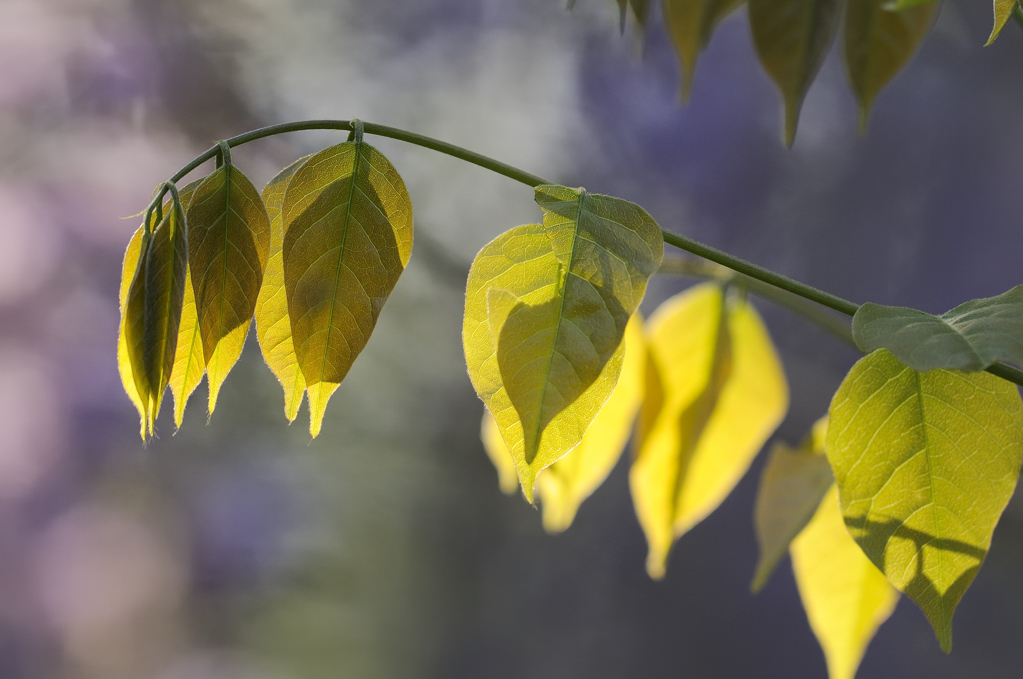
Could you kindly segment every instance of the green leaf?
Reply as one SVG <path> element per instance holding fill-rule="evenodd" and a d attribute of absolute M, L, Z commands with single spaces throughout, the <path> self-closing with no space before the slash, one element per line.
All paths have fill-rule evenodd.
<path fill-rule="evenodd" d="M 285 287 L 282 247 L 284 234 L 282 207 L 286 190 L 294 174 L 310 156 L 306 156 L 296 161 L 277 174 L 262 190 L 261 195 L 269 217 L 271 234 L 268 258 L 254 312 L 257 336 L 265 361 L 284 389 L 284 410 L 289 423 L 295 420 L 304 395 L 306 384 L 295 353 Z"/>
<path fill-rule="evenodd" d="M 173 368 L 186 278 L 188 244 L 183 210 L 179 201 L 175 199 L 170 209 L 163 214 L 150 235 L 141 233 L 135 272 L 128 289 L 124 310 L 124 334 L 127 357 L 135 387 L 135 394 L 142 406 L 143 439 L 155 434 L 154 425 Z"/>
<path fill-rule="evenodd" d="M 901 11 L 893 11 L 886 8 L 887 0 L 855 0 L 848 2 L 845 25 L 845 59 L 852 86 L 860 106 L 860 128 L 865 131 L 870 109 L 877 94 L 906 63 L 915 52 L 932 24 L 940 3 L 934 2 Z"/>
<path fill-rule="evenodd" d="M 513 228 L 484 247 L 475 259 L 468 280 L 463 340 L 469 373 L 476 390 L 496 418 L 503 437 L 512 452 L 524 494 L 531 502 L 536 475 L 575 447 L 618 380 L 626 324 L 642 299 L 648 277 L 657 269 L 664 251 L 660 228 L 642 208 L 624 200 L 546 184 L 536 188 L 536 200 L 544 211 L 544 224 Z"/>
<path fill-rule="evenodd" d="M 625 351 L 619 378 L 610 396 L 591 423 L 578 445 L 567 454 L 538 475 L 536 485 L 541 502 L 544 528 L 550 533 L 562 532 L 571 525 L 581 503 L 601 485 L 619 459 L 631 432 L 633 421 L 642 397 L 646 352 L 641 318 L 635 313 L 626 328 L 624 343 Z M 495 419 L 488 410 L 483 414 L 482 439 L 487 453 L 498 469 L 500 488 L 510 495 L 518 486 L 515 463 L 502 438 Z"/>
<path fill-rule="evenodd" d="M 205 371 L 205 360 L 200 333 L 194 291 L 191 283 L 190 272 L 186 266 L 186 279 L 174 363 L 169 380 L 169 384 L 174 400 L 174 414 L 175 426 L 180 428 L 188 398 L 201 381 Z M 192 195 L 199 182 L 195 180 L 180 190 L 180 200 L 183 207 L 187 209 Z"/>
<path fill-rule="evenodd" d="M 860 360 L 851 370 L 832 400 L 826 451 L 836 477 L 846 526 L 863 551 L 897 589 L 906 593 L 925 611 L 945 652 L 951 649 L 951 623 L 953 611 L 983 562 L 995 526 L 1016 485 L 1023 451 L 1023 405 L 1015 385 L 988 374 L 934 370 L 922 373 L 905 366 L 888 351 L 878 350 Z"/>
<path fill-rule="evenodd" d="M 627 12 L 631 9 L 635 19 L 641 28 L 645 27 L 648 16 L 649 8 L 649 0 L 616 0 L 620 11 L 620 27 L 623 33 L 625 28 Z"/>
<path fill-rule="evenodd" d="M 257 190 L 239 169 L 227 162 L 200 182 L 194 191 L 187 215 L 189 228 L 189 267 L 194 291 L 209 388 L 209 414 L 213 413 L 221 385 L 240 355 L 248 332 L 268 255 L 270 235 L 269 219 Z"/>
<path fill-rule="evenodd" d="M 785 107 L 785 141 L 790 147 L 794 140 L 802 103 L 836 35 L 840 19 L 841 0 L 749 0 L 749 19 L 754 43 L 761 63 L 781 92 Z"/>
<path fill-rule="evenodd" d="M 662 6 L 664 21 L 681 64 L 681 78 L 680 95 L 684 102 L 689 100 L 696 66 L 700 53 L 706 48 L 717 25 L 720 21 L 743 4 L 746 0 L 663 0 Z"/>
<path fill-rule="evenodd" d="M 994 16 L 994 23 L 992 31 L 985 46 L 990 46 L 996 39 L 1016 8 L 1022 5 L 1016 0 L 993 0 Z"/>
<path fill-rule="evenodd" d="M 291 176 L 281 209 L 284 228 L 282 256 L 287 302 L 295 351 L 306 384 L 310 408 L 310 433 L 318 436 L 328 401 L 369 339 L 381 310 L 409 259 L 412 246 L 412 208 L 403 181 L 388 160 L 369 144 L 359 141 L 339 144 L 313 155 Z"/>
<path fill-rule="evenodd" d="M 1023 366 L 1023 284 L 995 297 L 971 300 L 938 317 L 915 309 L 866 303 L 857 310 L 852 323 L 853 336 L 858 347 L 866 353 L 882 348 L 890 350 L 905 365 L 922 372 L 938 368 L 977 372 L 985 369 L 997 361 L 1007 361 Z"/>
<path fill-rule="evenodd" d="M 648 541 L 647 571 L 654 579 L 662 578 L 672 542 L 710 514 L 729 494 L 787 411 L 788 393 L 784 373 L 769 337 L 753 307 L 741 299 L 727 300 L 717 284 L 706 284 L 693 287 L 665 302 L 649 321 L 647 331 L 649 354 L 645 396 L 636 437 L 636 455 L 629 477 L 635 509 Z"/>
<path fill-rule="evenodd" d="M 938 0 L 896 0 L 888 2 L 884 8 L 893 11 L 900 11 L 928 4 L 932 4 L 938 2 Z"/>
<path fill-rule="evenodd" d="M 148 391 L 144 400 L 136 384 L 131 358 L 129 354 L 126 328 L 128 294 L 139 263 L 144 226 L 139 226 L 128 244 L 123 261 L 119 295 L 120 305 L 120 317 L 118 347 L 117 352 L 119 372 L 124 390 L 140 415 L 140 433 L 143 439 L 146 439 L 148 422 L 145 403 L 148 399 Z"/>
<path fill-rule="evenodd" d="M 824 454 L 824 441 L 827 425 L 827 417 L 818 420 L 811 433 L 798 449 L 779 443 L 774 446 L 761 478 L 754 513 L 754 520 L 760 551 L 758 563 L 751 589 L 755 594 L 762 588 L 793 540 L 811 519 L 834 481 L 830 466 Z"/>
<path fill-rule="evenodd" d="M 832 483 L 806 528 L 794 539 L 790 550 L 797 587 L 811 626 L 825 654 L 830 679 L 853 679 L 867 646 L 878 628 L 892 613 L 900 596 L 850 537 L 845 525 L 839 504 L 836 486 Z"/>

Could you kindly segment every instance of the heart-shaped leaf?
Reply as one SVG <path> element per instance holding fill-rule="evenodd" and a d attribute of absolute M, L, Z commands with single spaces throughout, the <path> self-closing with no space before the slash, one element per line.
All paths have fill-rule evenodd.
<path fill-rule="evenodd" d="M 1023 405 L 1015 385 L 989 374 L 934 370 L 920 373 L 902 364 L 892 353 L 879 349 L 860 360 L 850 371 L 832 400 L 826 451 L 837 481 L 846 526 L 864 552 L 896 588 L 910 596 L 926 613 L 945 652 L 950 651 L 952 613 L 983 562 L 997 522 L 1015 488 L 1023 452 Z"/>

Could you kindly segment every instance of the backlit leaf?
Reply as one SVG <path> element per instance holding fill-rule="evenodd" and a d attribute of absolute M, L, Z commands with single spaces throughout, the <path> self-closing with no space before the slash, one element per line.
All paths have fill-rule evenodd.
<path fill-rule="evenodd" d="M 691 92 L 693 79 L 698 58 L 709 42 L 715 28 L 722 19 L 742 5 L 746 0 L 663 0 L 662 6 L 664 21 L 681 64 L 681 82 L 680 93 L 683 100 L 688 102 Z"/>
<path fill-rule="evenodd" d="M 879 349 L 860 360 L 851 370 L 832 400 L 826 450 L 836 478 L 846 527 L 866 554 L 896 588 L 908 595 L 925 611 L 945 652 L 951 649 L 951 623 L 953 611 L 983 562 L 995 526 L 1016 485 L 1023 449 L 1023 407 L 1016 386 L 989 374 L 934 370 L 922 373 L 905 366 L 888 351 Z"/>
<path fill-rule="evenodd" d="M 867 646 L 878 628 L 892 614 L 900 595 L 863 553 L 847 532 L 839 505 L 836 486 L 832 484 L 809 523 L 792 543 L 790 552 L 797 586 L 811 626 L 825 654 L 830 679 L 853 679 Z"/>
<path fill-rule="evenodd" d="M 265 361 L 281 384 L 284 391 L 284 410 L 289 423 L 295 419 L 305 392 L 305 380 L 298 363 L 292 338 L 285 286 L 282 247 L 284 230 L 281 212 L 285 193 L 292 176 L 310 156 L 306 156 L 296 161 L 277 174 L 264 188 L 261 194 L 270 222 L 271 235 L 268 258 L 254 312 L 257 336 Z"/>
<path fill-rule="evenodd" d="M 758 593 L 788 549 L 791 542 L 809 522 L 820 505 L 822 499 L 834 482 L 830 466 L 824 454 L 824 441 L 828 419 L 822 417 L 814 426 L 811 433 L 798 449 L 782 443 L 775 444 L 762 474 L 754 512 L 754 520 L 760 551 L 756 572 L 751 589 Z"/>
<path fill-rule="evenodd" d="M 314 437 L 319 433 L 327 402 L 366 344 L 385 303 L 409 259 L 412 246 L 412 208 L 403 181 L 388 160 L 373 147 L 359 140 L 336 145 L 311 156 L 293 175 L 285 193 L 282 209 L 283 228 L 282 261 L 294 349 L 306 384 L 310 408 L 310 432 Z"/>
<path fill-rule="evenodd" d="M 645 340 L 639 314 L 633 316 L 626 328 L 624 343 L 625 350 L 619 379 L 611 395 L 593 420 L 579 444 L 566 455 L 539 474 L 535 485 L 541 501 L 544 528 L 551 533 L 562 532 L 570 526 L 581 503 L 600 486 L 617 462 L 627 442 L 642 395 L 646 357 Z M 514 462 L 492 415 L 486 410 L 482 429 L 484 446 L 498 470 L 500 487 L 506 493 L 512 493 L 518 485 Z"/>
<path fill-rule="evenodd" d="M 128 244 L 123 261 L 119 295 L 120 305 L 120 318 L 118 348 L 118 365 L 123 387 L 129 398 L 138 411 L 140 416 L 141 436 L 145 439 L 147 432 L 147 426 L 148 422 L 144 400 L 136 384 L 131 360 L 129 355 L 126 328 L 127 305 L 128 293 L 138 266 L 144 228 L 140 226 L 136 231 Z"/>
<path fill-rule="evenodd" d="M 998 36 L 1012 15 L 1013 11 L 1020 6 L 1018 0 L 993 0 L 994 12 L 994 23 L 992 31 L 988 40 L 985 46 L 991 45 Z"/>
<path fill-rule="evenodd" d="M 847 9 L 844 33 L 845 43 L 845 59 L 852 86 L 860 106 L 860 127 L 865 129 L 870 109 L 876 95 L 906 63 L 914 53 L 931 26 L 940 4 L 937 1 L 901 11 L 893 11 L 886 8 L 889 0 L 855 0 L 847 3 Z"/>
<path fill-rule="evenodd" d="M 642 299 L 648 277 L 657 269 L 664 251 L 660 228 L 640 207 L 619 199 L 546 184 L 536 188 L 536 200 L 545 213 L 543 225 L 527 225 L 510 230 L 483 248 L 475 259 L 468 280 L 463 339 L 470 379 L 495 418 L 514 459 L 524 494 L 531 502 L 536 475 L 577 445 L 619 378 L 625 324 Z"/>
<path fill-rule="evenodd" d="M 189 239 L 189 266 L 195 298 L 209 386 L 209 413 L 214 411 L 221 385 L 241 353 L 253 314 L 268 256 L 270 233 L 269 219 L 257 190 L 240 170 L 227 162 L 200 182 L 194 192 L 188 209 Z"/>
<path fill-rule="evenodd" d="M 124 332 L 128 359 L 136 388 L 135 394 L 142 405 L 143 438 L 154 435 L 154 424 L 173 368 L 186 278 L 188 244 L 183 211 L 179 202 L 175 200 L 153 229 L 151 235 L 142 234 L 140 238 L 137 265 L 128 290 L 125 306 Z"/>
<path fill-rule="evenodd" d="M 968 301 L 938 317 L 911 308 L 887 306 L 870 303 L 862 304 L 853 318 L 852 329 L 855 342 L 865 353 L 881 348 L 889 350 L 907 366 L 922 372 L 937 368 L 961 370 L 972 372 L 980 371 L 1001 360 L 1023 365 L 1023 284 L 997 296 Z"/>
<path fill-rule="evenodd" d="M 840 19 L 841 0 L 749 0 L 749 18 L 754 44 L 762 65 L 782 93 L 785 109 L 785 139 L 788 146 L 793 143 L 803 100 L 827 54 L 837 32 Z M 854 0 L 861 3 L 867 0 Z"/>
<path fill-rule="evenodd" d="M 637 435 L 637 454 L 629 476 L 635 508 L 649 545 L 647 569 L 652 578 L 663 577 L 668 554 L 673 542 L 713 511 L 732 490 L 768 437 L 773 433 L 788 408 L 788 393 L 784 373 L 769 337 L 755 310 L 744 300 L 726 299 L 719 285 L 706 283 L 692 288 L 665 302 L 648 322 L 647 334 L 649 353 L 646 389 Z"/>
<path fill-rule="evenodd" d="M 188 268 L 186 266 L 186 277 L 175 357 L 169 381 L 174 401 L 174 414 L 175 426 L 180 428 L 188 398 L 201 381 L 205 371 L 205 361 L 199 327 L 194 293 Z M 200 181 L 194 181 L 180 190 L 181 206 L 187 210 L 192 195 Z M 169 202 L 163 209 L 168 209 Z"/>

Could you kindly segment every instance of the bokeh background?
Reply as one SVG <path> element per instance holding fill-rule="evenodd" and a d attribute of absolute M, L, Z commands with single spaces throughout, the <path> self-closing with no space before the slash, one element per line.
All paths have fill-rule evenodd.
<path fill-rule="evenodd" d="M 529 189 L 437 154 L 384 139 L 375 142 L 403 173 L 416 210 L 416 251 L 365 352 L 331 402 L 322 436 L 310 443 L 303 414 L 287 427 L 279 387 L 262 362 L 253 334 L 207 425 L 202 386 L 176 435 L 166 406 L 155 443 L 142 447 L 136 414 L 120 387 L 115 358 L 120 257 L 153 187 L 216 140 L 262 125 L 313 117 L 357 118 L 400 126 L 476 149 L 558 182 L 624 197 L 644 205 L 662 224 L 853 300 L 908 304 L 939 313 L 971 297 L 995 295 L 1022 281 L 1023 31 L 1011 24 L 992 48 L 981 48 L 990 28 L 990 3 L 949 0 L 919 55 L 879 98 L 867 136 L 856 132 L 856 107 L 834 54 L 808 96 L 795 148 L 782 147 L 779 97 L 755 61 L 743 11 L 724 23 L 701 61 L 691 105 L 677 104 L 678 65 L 657 15 L 642 41 L 631 28 L 622 36 L 611 0 L 580 0 L 572 12 L 549 0 L 1 0 L 0 22 L 0 677 L 102 679 L 825 677 L 823 657 L 810 632 L 786 562 L 758 597 L 747 593 L 756 557 L 751 515 L 760 459 L 724 506 L 677 544 L 664 582 L 652 583 L 644 572 L 645 545 L 628 496 L 626 458 L 561 537 L 543 534 L 539 513 L 518 497 L 503 497 L 477 437 L 482 409 L 466 376 L 459 338 L 464 279 L 474 252 L 504 229 L 539 218 Z M 922 614 L 905 599 L 867 652 L 860 677 L 1016 677 L 1023 662 L 1023 502 L 1016 499 L 1002 518 L 988 560 L 956 614 L 954 653 L 945 658 Z M 797 442 L 821 413 L 856 355 L 830 336 L 761 302 L 792 382 L 792 409 L 777 438 Z M 342 133 L 305 132 L 240 147 L 234 157 L 259 186 L 291 160 L 344 138 Z M 652 284 L 645 311 L 689 282 L 665 276 Z"/>

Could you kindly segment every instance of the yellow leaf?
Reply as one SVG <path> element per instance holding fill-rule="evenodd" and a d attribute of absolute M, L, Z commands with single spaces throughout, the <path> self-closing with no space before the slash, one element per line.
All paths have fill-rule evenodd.
<path fill-rule="evenodd" d="M 209 388 L 209 414 L 213 413 L 221 385 L 240 355 L 248 332 L 268 255 L 270 234 L 269 219 L 257 190 L 239 169 L 227 162 L 205 178 L 195 189 L 187 213 L 189 232 L 189 261 Z"/>
<path fill-rule="evenodd" d="M 140 433 L 143 439 L 146 439 L 147 425 L 146 406 L 137 386 L 129 353 L 126 331 L 126 316 L 128 293 L 138 265 L 144 227 L 140 226 L 134 234 L 127 246 L 123 262 L 119 296 L 120 302 L 120 318 L 118 348 L 117 354 L 119 371 L 123 386 L 129 398 L 140 414 Z"/>
<path fill-rule="evenodd" d="M 663 0 L 662 6 L 664 21 L 681 64 L 681 83 L 680 94 L 684 102 L 689 100 L 696 66 L 699 55 L 706 47 L 718 23 L 724 18 L 743 4 L 746 0 Z"/>
<path fill-rule="evenodd" d="M 622 339 L 628 319 L 641 301 L 647 280 L 659 263 L 664 249 L 659 227 L 642 209 L 627 201 L 556 186 L 538 186 L 536 199 L 545 212 L 544 224 L 515 227 L 484 247 L 476 257 L 468 279 L 463 338 L 468 368 L 475 389 L 494 415 L 505 442 L 509 444 L 524 494 L 531 502 L 536 475 L 576 446 L 615 385 L 621 365 Z"/>
<path fill-rule="evenodd" d="M 994 23 L 992 31 L 985 46 L 990 46 L 996 39 L 1016 8 L 1019 7 L 1019 0 L 993 0 L 994 16 Z"/>
<path fill-rule="evenodd" d="M 647 376 L 647 390 L 637 434 L 637 454 L 629 476 L 635 508 L 649 545 L 647 571 L 655 580 L 663 577 L 669 549 L 674 541 L 714 510 L 730 492 L 787 411 L 788 392 L 783 370 L 763 323 L 745 300 L 726 300 L 720 286 L 704 283 L 665 301 L 648 323 L 649 362 Z"/>
<path fill-rule="evenodd" d="M 538 475 L 536 488 L 541 501 L 544 527 L 550 533 L 562 532 L 570 526 L 581 503 L 600 486 L 617 462 L 627 442 L 642 394 L 646 352 L 641 320 L 636 313 L 627 325 L 624 342 L 625 350 L 619 379 L 611 395 L 593 420 L 579 444 L 566 455 Z M 498 470 L 500 488 L 508 495 L 518 486 L 514 462 L 492 415 L 486 410 L 482 430 L 482 437 L 486 451 Z"/>
<path fill-rule="evenodd" d="M 188 268 L 186 266 L 186 276 L 177 344 L 174 362 L 169 381 L 175 405 L 174 412 L 175 426 L 180 428 L 188 398 L 201 381 L 205 371 L 205 361 L 200 334 L 194 293 Z M 193 193 L 200 181 L 194 181 L 180 190 L 180 200 L 183 207 L 187 208 Z"/>
<path fill-rule="evenodd" d="M 758 592 L 788 549 L 791 542 L 809 522 L 820 505 L 822 499 L 835 482 L 830 466 L 824 454 L 827 418 L 823 417 L 816 422 L 811 433 L 798 449 L 782 443 L 774 445 L 762 475 L 754 511 L 754 520 L 760 551 L 756 572 L 751 588 L 753 592 Z"/>
<path fill-rule="evenodd" d="M 310 432 L 314 437 L 319 434 L 327 402 L 366 344 L 385 303 L 409 259 L 412 246 L 412 208 L 403 181 L 388 160 L 374 148 L 360 140 L 337 145 L 311 156 L 292 176 L 281 207 L 284 230 L 282 257 L 286 294 L 295 351 L 306 384 L 310 408 Z"/>
<path fill-rule="evenodd" d="M 284 388 L 285 414 L 290 423 L 295 420 L 305 392 L 305 381 L 298 363 L 292 338 L 285 286 L 282 248 L 284 228 L 281 212 L 285 193 L 292 176 L 310 156 L 306 156 L 296 161 L 277 174 L 264 188 L 261 195 L 269 217 L 271 233 L 269 254 L 254 312 L 257 336 L 265 361 Z"/>
<path fill-rule="evenodd" d="M 809 523 L 792 543 L 790 550 L 797 586 L 811 626 L 825 654 L 830 679 L 853 679 L 865 650 L 877 629 L 892 613 L 898 601 L 898 593 L 864 554 L 848 533 L 839 506 L 837 488 L 833 483 Z"/>

